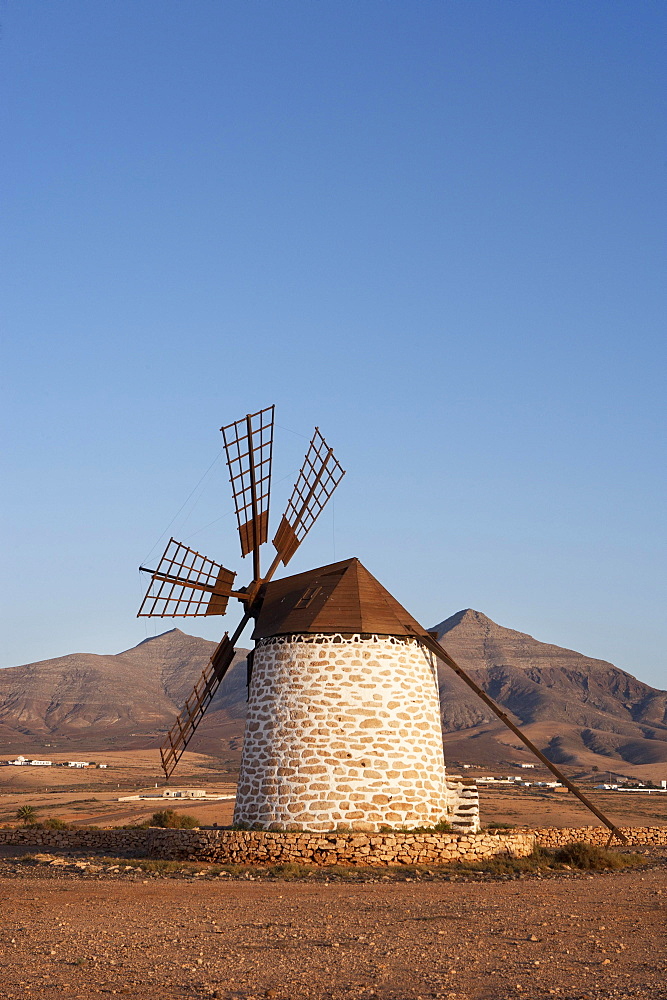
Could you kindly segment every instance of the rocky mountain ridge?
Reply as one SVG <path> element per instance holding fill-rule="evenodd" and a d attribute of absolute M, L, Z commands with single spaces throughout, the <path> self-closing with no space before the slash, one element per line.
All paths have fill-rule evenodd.
<path fill-rule="evenodd" d="M 505 709 L 543 751 L 556 763 L 595 764 L 594 756 L 608 757 L 605 767 L 612 761 L 631 765 L 667 763 L 667 693 L 651 687 L 607 661 L 592 658 L 571 650 L 538 641 L 529 635 L 500 626 L 481 613 L 467 608 L 434 627 L 445 648 L 498 703 Z M 496 741 L 519 751 L 521 745 L 452 672 L 441 666 L 440 685 L 444 732 L 477 729 L 476 740 L 490 727 Z"/>
<path fill-rule="evenodd" d="M 653 688 L 610 663 L 539 641 L 526 634 L 499 626 L 480 612 L 467 608 L 441 622 L 435 629 L 447 650 L 555 762 L 619 768 L 623 766 L 667 764 L 667 693 Z M 49 746 L 64 750 L 78 746 L 92 749 L 157 746 L 175 718 L 216 644 L 174 629 L 115 655 L 77 654 L 0 670 L 0 755 Z M 526 753 L 519 742 L 451 670 L 439 666 L 441 713 L 448 756 L 491 765 Z M 234 663 L 190 746 L 229 760 L 238 759 L 246 706 L 245 650 L 238 650 Z"/>

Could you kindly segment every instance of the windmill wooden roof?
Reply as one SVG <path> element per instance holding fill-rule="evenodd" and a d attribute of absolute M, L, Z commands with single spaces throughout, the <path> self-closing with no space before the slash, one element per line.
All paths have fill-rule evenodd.
<path fill-rule="evenodd" d="M 253 639 L 289 634 L 308 633 L 365 633 L 402 636 L 427 633 L 422 627 L 355 557 L 267 584 L 262 605 L 253 634 Z"/>

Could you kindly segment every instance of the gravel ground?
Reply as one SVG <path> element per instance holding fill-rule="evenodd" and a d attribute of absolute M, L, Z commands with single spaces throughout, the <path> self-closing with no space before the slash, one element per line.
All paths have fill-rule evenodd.
<path fill-rule="evenodd" d="M 145 873 L 127 862 L 46 858 L 38 864 L 7 858 L 0 862 L 0 997 L 5 998 L 86 998 L 108 993 L 143 999 L 220 997 L 226 1000 L 278 1000 L 358 998 L 362 1000 L 461 1000 L 558 997 L 562 1000 L 667 1000 L 667 850 L 648 851 L 650 868 L 610 874 L 563 873 L 547 877 L 500 878 L 476 875 L 418 876 L 404 872 L 356 874 L 352 880 L 341 875 L 286 881 L 263 875 L 254 879 L 190 868 L 163 875 Z"/>

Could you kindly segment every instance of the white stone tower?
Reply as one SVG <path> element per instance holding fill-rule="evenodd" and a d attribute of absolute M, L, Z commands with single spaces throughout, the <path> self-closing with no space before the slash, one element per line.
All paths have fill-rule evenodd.
<path fill-rule="evenodd" d="M 234 822 L 267 830 L 348 828 L 368 831 L 433 826 L 450 818 L 456 807 L 446 783 L 435 660 L 416 638 L 425 631 L 358 561 L 353 559 L 267 584 L 253 637 L 257 643 L 252 659 L 248 711 Z"/>

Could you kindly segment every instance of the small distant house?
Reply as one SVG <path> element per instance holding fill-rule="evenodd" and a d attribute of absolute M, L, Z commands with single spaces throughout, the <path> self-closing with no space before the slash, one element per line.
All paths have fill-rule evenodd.
<path fill-rule="evenodd" d="M 90 766 L 90 762 L 78 761 L 68 761 L 67 764 L 68 767 L 77 768 L 84 768 Z"/>
<path fill-rule="evenodd" d="M 17 766 L 27 765 L 29 762 L 24 756 L 20 756 L 13 760 L 8 761 L 8 764 L 12 765 Z"/>
<path fill-rule="evenodd" d="M 52 761 L 48 760 L 40 760 L 34 759 L 29 762 L 31 766 L 52 766 Z"/>
<path fill-rule="evenodd" d="M 181 790 L 175 789 L 164 789 L 162 793 L 162 797 L 169 798 L 207 798 L 207 793 L 205 790 L 195 789 L 185 789 Z"/>

